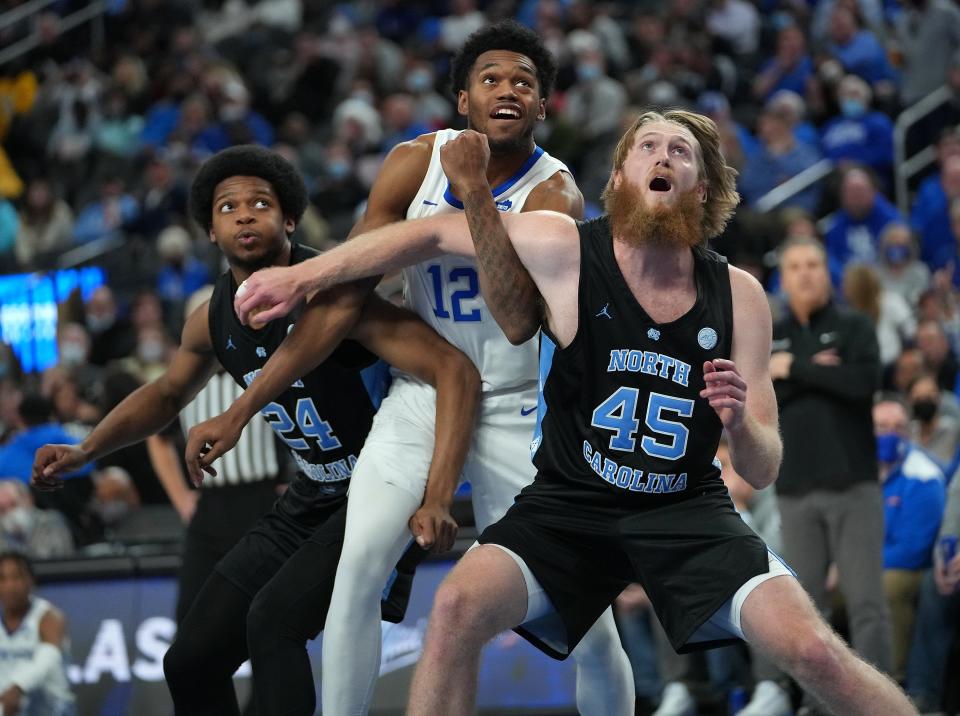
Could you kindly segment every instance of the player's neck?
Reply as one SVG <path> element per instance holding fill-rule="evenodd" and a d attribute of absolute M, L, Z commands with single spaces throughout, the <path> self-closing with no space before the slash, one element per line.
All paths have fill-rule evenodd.
<path fill-rule="evenodd" d="M 634 245 L 626 241 L 614 239 L 614 252 L 618 263 L 625 277 L 639 281 L 646 285 L 663 288 L 686 287 L 692 283 L 694 260 L 693 253 L 689 247 L 654 245 Z"/>
<path fill-rule="evenodd" d="M 487 169 L 487 179 L 490 186 L 495 187 L 503 183 L 515 175 L 535 150 L 535 144 L 531 138 L 528 148 L 511 151 L 491 153 Z"/>
<path fill-rule="evenodd" d="M 255 272 L 262 269 L 274 267 L 287 267 L 291 265 L 292 251 L 292 243 L 288 240 L 280 253 L 271 261 L 259 266 L 253 266 L 230 263 L 230 269 L 235 281 L 238 286 Z"/>

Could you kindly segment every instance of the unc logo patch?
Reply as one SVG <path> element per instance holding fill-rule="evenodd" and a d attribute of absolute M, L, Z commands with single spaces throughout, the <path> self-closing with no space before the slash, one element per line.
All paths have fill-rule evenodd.
<path fill-rule="evenodd" d="M 660 331 L 654 328 L 650 328 L 647 332 L 647 337 L 654 341 L 658 341 L 661 335 Z"/>
<path fill-rule="evenodd" d="M 718 341 L 718 334 L 713 328 L 705 327 L 700 330 L 697 336 L 698 344 L 705 350 L 709 350 L 715 347 Z"/>
<path fill-rule="evenodd" d="M 256 355 L 261 358 L 265 358 L 267 355 L 267 353 L 264 347 L 260 346 L 259 345 L 256 349 Z"/>

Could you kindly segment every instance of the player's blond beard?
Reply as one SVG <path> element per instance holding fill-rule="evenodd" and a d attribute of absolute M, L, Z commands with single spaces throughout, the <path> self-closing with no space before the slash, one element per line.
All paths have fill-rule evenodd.
<path fill-rule="evenodd" d="M 618 188 L 610 188 L 605 199 L 605 207 L 610 219 L 613 236 L 630 245 L 687 248 L 704 244 L 702 223 L 703 205 L 695 188 L 684 194 L 672 205 L 647 206 L 641 188 L 624 179 Z"/>

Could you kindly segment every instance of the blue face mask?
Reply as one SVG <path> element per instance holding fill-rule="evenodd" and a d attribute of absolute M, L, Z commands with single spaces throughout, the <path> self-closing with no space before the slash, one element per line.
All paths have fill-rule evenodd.
<path fill-rule="evenodd" d="M 892 264 L 900 264 L 906 262 L 910 256 L 910 248 L 905 245 L 889 245 L 884 248 L 883 254 L 886 260 Z"/>
<path fill-rule="evenodd" d="M 601 69 L 598 65 L 591 63 L 582 63 L 577 65 L 576 69 L 579 79 L 586 82 L 594 80 L 600 77 L 601 73 Z"/>
<path fill-rule="evenodd" d="M 901 459 L 904 448 L 903 439 L 898 433 L 885 433 L 876 436 L 877 457 L 880 462 L 890 464 L 894 463 Z"/>
<path fill-rule="evenodd" d="M 864 103 L 857 99 L 845 98 L 840 101 L 840 108 L 843 115 L 849 118 L 858 118 L 862 116 L 866 113 L 866 107 Z"/>

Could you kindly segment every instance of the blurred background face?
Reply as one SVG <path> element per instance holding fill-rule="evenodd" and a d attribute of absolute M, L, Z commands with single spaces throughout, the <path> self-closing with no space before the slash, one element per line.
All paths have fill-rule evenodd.
<path fill-rule="evenodd" d="M 925 321 L 918 328 L 916 336 L 916 344 L 928 363 L 934 366 L 940 366 L 947 356 L 949 349 L 949 344 L 942 328 L 936 323 L 932 321 Z"/>
<path fill-rule="evenodd" d="M 908 417 L 905 409 L 901 404 L 893 401 L 883 401 L 874 406 L 873 411 L 874 426 L 876 435 L 891 434 L 897 434 L 903 437 L 907 436 L 908 426 Z"/>
<path fill-rule="evenodd" d="M 22 611 L 28 602 L 33 583 L 28 572 L 15 560 L 3 560 L 0 564 L 0 603 L 5 611 Z"/>
<path fill-rule="evenodd" d="M 814 306 L 825 304 L 830 298 L 830 280 L 823 252 L 815 246 L 797 245 L 789 248 L 782 254 L 780 267 L 782 287 L 791 304 Z"/>
<path fill-rule="evenodd" d="M 912 254 L 912 238 L 909 228 L 904 225 L 896 225 L 886 230 L 881 237 L 881 255 L 885 264 L 892 266 L 901 266 L 909 262 Z"/>
<path fill-rule="evenodd" d="M 918 350 L 914 348 L 903 351 L 896 361 L 894 370 L 893 381 L 895 389 L 902 394 L 906 394 L 910 386 L 924 370 L 924 361 L 923 354 Z"/>
<path fill-rule="evenodd" d="M 862 218 L 869 214 L 875 203 L 875 190 L 869 177 L 863 171 L 853 170 L 847 173 L 843 180 L 841 188 L 841 202 L 844 209 L 855 218 Z"/>

